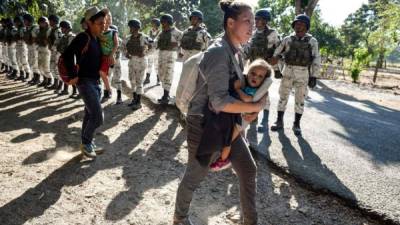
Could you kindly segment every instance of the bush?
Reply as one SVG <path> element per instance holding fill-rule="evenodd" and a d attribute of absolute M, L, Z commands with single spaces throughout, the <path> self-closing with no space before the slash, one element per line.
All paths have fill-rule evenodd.
<path fill-rule="evenodd" d="M 362 69 L 360 65 L 358 64 L 360 63 L 355 63 L 350 67 L 350 71 L 351 77 L 353 81 L 353 83 L 356 83 L 358 81 L 360 73 L 361 73 Z"/>

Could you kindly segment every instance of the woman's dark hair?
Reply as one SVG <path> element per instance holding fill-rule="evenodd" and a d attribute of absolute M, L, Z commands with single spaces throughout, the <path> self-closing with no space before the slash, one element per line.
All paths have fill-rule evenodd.
<path fill-rule="evenodd" d="M 223 23 L 224 29 L 226 29 L 227 23 L 228 18 L 233 18 L 231 19 L 237 20 L 238 17 L 243 11 L 248 10 L 252 10 L 252 7 L 248 4 L 244 2 L 241 2 L 233 0 L 221 0 L 219 3 L 221 9 L 224 13 L 224 18 Z"/>

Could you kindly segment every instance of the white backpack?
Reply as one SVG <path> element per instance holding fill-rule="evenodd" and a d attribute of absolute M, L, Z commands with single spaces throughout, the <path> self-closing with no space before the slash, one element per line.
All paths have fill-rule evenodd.
<path fill-rule="evenodd" d="M 176 93 L 176 105 L 183 115 L 187 115 L 189 104 L 192 99 L 193 99 L 206 83 L 206 80 L 204 75 L 199 68 L 199 65 L 204 56 L 204 52 L 200 52 L 187 59 L 183 64 L 182 70 Z M 196 91 L 196 85 L 199 75 L 199 74 L 205 83 Z"/>

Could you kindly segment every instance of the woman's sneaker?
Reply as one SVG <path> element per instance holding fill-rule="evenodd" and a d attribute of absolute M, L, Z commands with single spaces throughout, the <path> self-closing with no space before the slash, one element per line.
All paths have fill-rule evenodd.
<path fill-rule="evenodd" d="M 81 152 L 86 156 L 90 158 L 94 158 L 96 157 L 96 153 L 93 147 L 92 143 L 88 144 L 81 144 L 80 147 Z"/>
<path fill-rule="evenodd" d="M 228 168 L 232 165 L 231 164 L 230 160 L 226 159 L 227 160 L 222 160 L 220 157 L 219 159 L 210 165 L 210 170 L 214 172 L 223 170 Z"/>

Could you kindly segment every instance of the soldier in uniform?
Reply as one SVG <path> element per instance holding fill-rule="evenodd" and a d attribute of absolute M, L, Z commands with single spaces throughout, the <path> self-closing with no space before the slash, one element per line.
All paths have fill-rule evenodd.
<path fill-rule="evenodd" d="M 3 73 L 4 72 L 6 68 L 5 59 L 3 57 L 3 49 L 4 43 L 3 45 L 5 35 L 3 34 L 5 33 L 4 30 L 3 19 L 1 19 L 0 28 L 0 62 L 1 64 L 0 73 Z"/>
<path fill-rule="evenodd" d="M 133 94 L 132 102 L 128 105 L 134 110 L 141 109 L 141 96 L 143 93 L 143 82 L 147 65 L 147 59 L 146 55 L 150 45 L 149 37 L 140 31 L 141 27 L 141 22 L 136 19 L 128 21 L 128 25 L 130 28 L 130 34 L 127 38 L 125 46 L 126 48 L 126 56 L 129 60 L 129 79 L 131 83 Z"/>
<path fill-rule="evenodd" d="M 23 19 L 21 16 L 17 16 L 14 18 L 14 22 L 16 26 L 17 31 L 16 40 L 16 53 L 17 57 L 18 65 L 20 69 L 20 76 L 14 80 L 20 80 L 25 81 L 25 79 L 29 78 L 30 70 L 30 68 L 28 62 L 28 51 L 26 43 L 24 39 L 25 28 L 24 24 Z"/>
<path fill-rule="evenodd" d="M 279 90 L 280 97 L 278 107 L 278 117 L 276 123 L 271 128 L 271 130 L 276 131 L 283 129 L 283 119 L 284 113 L 292 87 L 295 89 L 295 120 L 293 126 L 294 135 L 301 135 L 300 121 L 304 110 L 304 104 L 307 93 L 307 85 L 311 88 L 315 87 L 316 83 L 316 79 L 319 75 L 320 71 L 320 56 L 318 46 L 318 41 L 308 33 L 307 33 L 310 27 L 310 18 L 306 15 L 301 14 L 296 16 L 292 24 L 292 28 L 294 29 L 294 33 L 284 38 L 281 43 L 275 51 L 272 61 L 275 64 L 280 57 L 284 60 L 284 67 L 282 71 L 282 79 Z"/>
<path fill-rule="evenodd" d="M 11 70 L 11 66 L 8 54 L 7 34 L 7 18 L 2 18 L 4 19 L 1 19 L 2 28 L 1 32 L 2 40 L 2 60 L 3 58 L 4 67 L 1 72 L 4 73 L 8 74 Z"/>
<path fill-rule="evenodd" d="M 11 65 L 11 69 L 9 73 L 8 74 L 8 78 L 11 79 L 15 79 L 17 76 L 19 69 L 17 62 L 16 53 L 16 44 L 17 34 L 18 34 L 17 30 L 14 26 L 12 19 L 8 18 L 7 21 L 7 25 L 6 36 L 8 51 L 9 64 Z"/>
<path fill-rule="evenodd" d="M 23 17 L 25 28 L 24 36 L 24 40 L 27 46 L 28 52 L 28 61 L 30 69 L 33 74 L 33 78 L 28 82 L 29 84 L 34 85 L 38 83 L 40 78 L 38 64 L 38 57 L 37 46 L 35 42 L 35 39 L 39 29 L 38 26 L 34 25 L 34 18 L 33 16 L 29 14 L 25 14 Z"/>
<path fill-rule="evenodd" d="M 60 24 L 61 31 L 63 34 L 63 35 L 58 42 L 57 44 L 56 42 L 56 48 L 59 55 L 60 55 L 64 52 L 67 47 L 72 41 L 75 37 L 75 35 L 72 31 L 72 27 L 70 22 L 65 20 L 66 21 L 61 21 Z M 66 83 L 63 84 L 63 90 L 61 91 L 63 81 L 62 83 L 61 79 L 56 90 L 54 91 L 60 95 L 66 95 L 69 93 L 68 90 L 68 84 Z"/>
<path fill-rule="evenodd" d="M 62 84 L 62 82 L 60 78 L 59 77 L 58 67 L 57 65 L 60 54 L 57 50 L 57 45 L 62 36 L 62 34 L 61 30 L 59 26 L 59 17 L 55 15 L 50 15 L 48 19 L 49 19 L 49 23 L 51 28 L 51 31 L 49 37 L 49 48 L 51 53 L 50 60 L 50 68 L 52 75 L 54 79 L 54 83 L 52 85 L 48 84 L 47 88 L 52 89 L 54 89 L 61 88 Z M 58 93 L 57 90 L 54 92 Z"/>
<path fill-rule="evenodd" d="M 111 83 L 112 86 L 117 89 L 117 95 L 116 104 L 122 104 L 122 85 L 121 78 L 122 74 L 121 67 L 121 49 L 123 49 L 123 45 L 118 45 L 118 47 L 116 51 L 114 56 L 115 60 L 114 65 L 111 66 L 109 72 L 109 79 Z M 118 36 L 118 27 L 114 25 L 110 25 L 110 29 L 113 29 L 117 31 L 117 33 L 118 43 L 122 43 L 122 39 Z"/>
<path fill-rule="evenodd" d="M 170 98 L 169 94 L 174 73 L 174 69 L 177 56 L 177 52 L 182 35 L 182 32 L 173 26 L 174 22 L 172 16 L 168 14 L 165 14 L 161 16 L 160 20 L 162 28 L 162 32 L 158 36 L 156 39 L 156 44 L 159 51 L 159 63 L 158 67 L 159 77 L 161 81 L 162 87 L 164 89 L 164 93 L 162 97 L 158 101 L 159 103 L 164 104 L 168 104 Z"/>
<path fill-rule="evenodd" d="M 249 40 L 249 44 L 245 46 L 245 54 L 247 59 L 251 62 L 258 58 L 270 61 L 272 57 L 275 50 L 280 43 L 280 37 L 276 30 L 269 27 L 268 24 L 271 20 L 271 16 L 269 11 L 264 8 L 256 11 L 255 18 L 255 22 L 256 28 L 250 41 Z M 262 120 L 258 129 L 259 132 L 263 132 L 267 131 L 268 127 L 268 123 L 269 111 L 270 103 L 269 96 L 267 96 L 267 103 L 263 111 L 263 116 Z M 277 64 L 273 68 L 275 71 L 275 78 L 280 78 L 280 71 Z"/>
<path fill-rule="evenodd" d="M 4 19 L 1 19 L 1 21 L 0 26 L 1 24 L 0 31 L 0 58 L 1 66 L 0 73 L 5 73 L 3 72 L 7 71 L 6 59 L 3 56 L 4 52 L 3 49 L 5 45 L 4 46 L 5 38 L 5 32 Z"/>
<path fill-rule="evenodd" d="M 157 80 L 159 81 L 158 72 L 158 52 L 155 47 L 154 42 L 154 41 L 159 34 L 160 32 L 160 28 L 159 30 L 160 24 L 160 20 L 157 18 L 153 18 L 151 22 L 152 26 L 151 31 L 150 29 L 149 35 L 152 46 L 152 47 L 148 52 L 147 59 L 148 57 L 148 62 L 146 72 L 146 77 L 144 83 L 145 84 L 151 83 L 150 82 L 150 76 L 153 71 L 153 65 L 154 67 L 154 71 L 157 76 Z"/>
<path fill-rule="evenodd" d="M 52 82 L 52 75 L 50 71 L 50 60 L 49 39 L 50 33 L 51 31 L 49 27 L 49 22 L 47 18 L 48 17 L 43 17 L 43 16 L 38 19 L 39 28 L 40 26 L 39 31 L 37 34 L 36 43 L 38 46 L 38 65 L 40 73 L 43 77 L 43 81 L 37 86 L 47 86 L 51 84 Z"/>
<path fill-rule="evenodd" d="M 191 26 L 183 32 L 182 40 L 181 41 L 181 45 L 182 51 L 179 56 L 185 61 L 192 56 L 198 53 L 207 49 L 211 37 L 208 33 L 203 22 L 203 14 L 200 10 L 196 10 L 190 13 L 189 19 Z"/>

